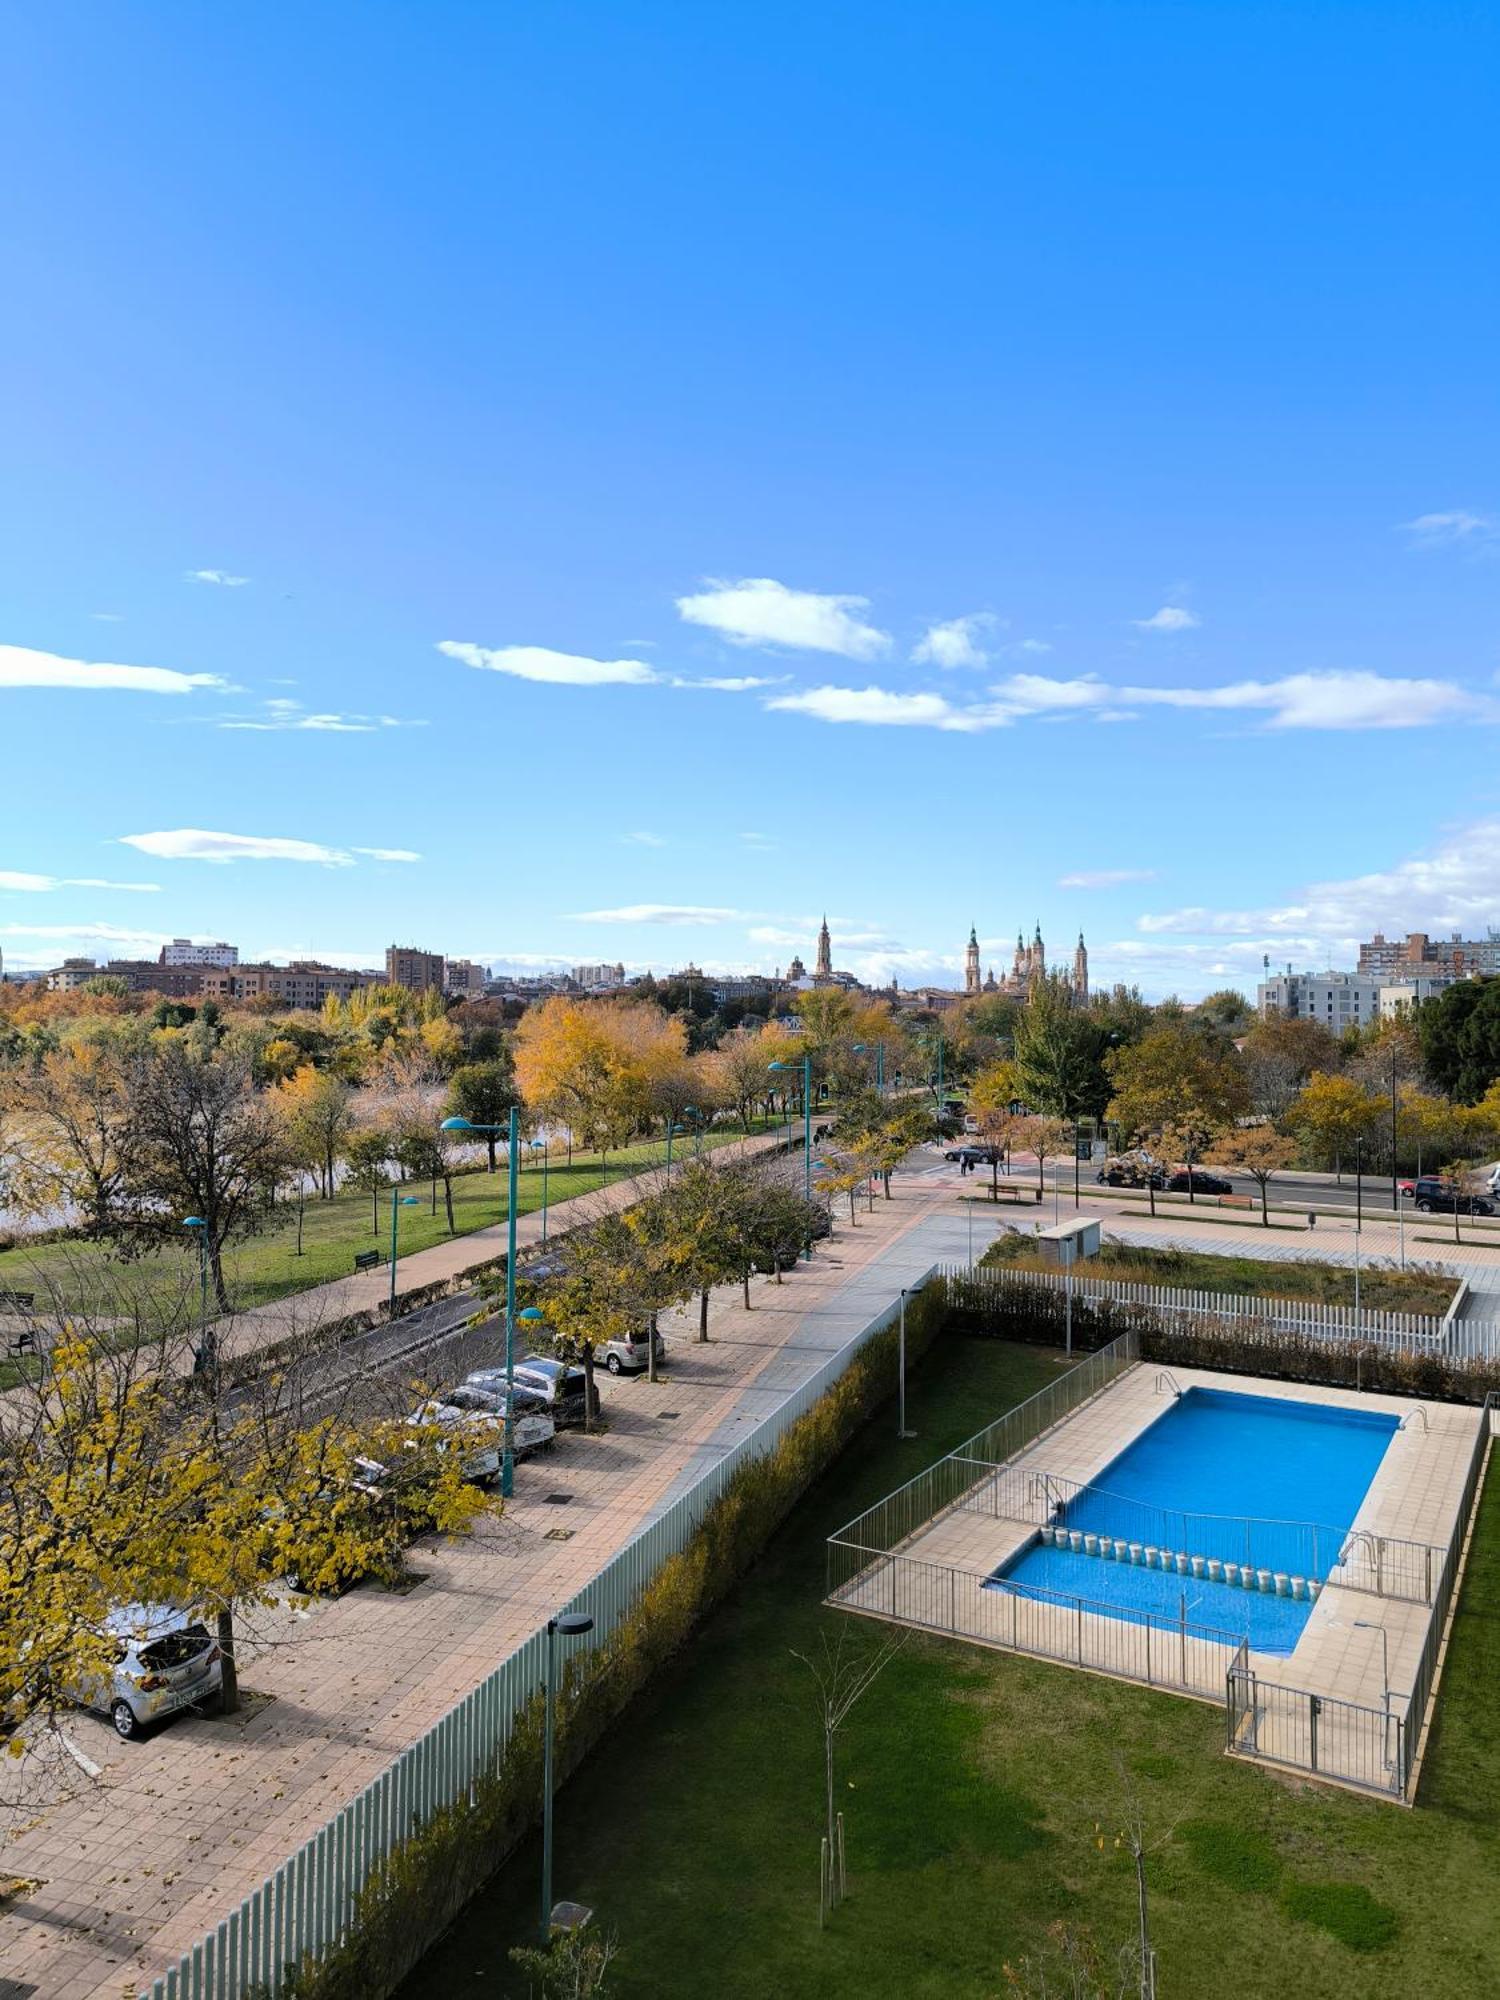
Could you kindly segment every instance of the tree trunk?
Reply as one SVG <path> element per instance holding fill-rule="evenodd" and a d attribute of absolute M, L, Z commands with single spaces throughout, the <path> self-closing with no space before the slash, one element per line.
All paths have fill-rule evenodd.
<path fill-rule="evenodd" d="M 235 1649 L 234 1616 L 232 1607 L 218 1611 L 216 1636 L 221 1655 L 222 1691 L 222 1712 L 227 1715 L 237 1712 L 239 1705 L 239 1695 Z"/>
<path fill-rule="evenodd" d="M 698 1340 L 705 1343 L 709 1340 L 708 1327 L 709 1303 L 710 1295 L 708 1287 L 700 1288 L 699 1299 L 699 1323 Z"/>
<path fill-rule="evenodd" d="M 486 1134 L 488 1151 L 488 1170 L 493 1175 L 497 1170 L 497 1143 L 495 1133 Z"/>
<path fill-rule="evenodd" d="M 303 1233 L 305 1202 L 305 1187 L 299 1181 L 298 1211 L 297 1220 L 297 1235 L 295 1255 L 299 1257 L 303 1256 Z"/>
<path fill-rule="evenodd" d="M 750 1288 L 751 1266 L 747 1263 L 742 1273 L 743 1304 L 747 1311 L 751 1309 Z"/>
<path fill-rule="evenodd" d="M 452 1185 L 451 1175 L 445 1173 L 443 1177 L 444 1196 L 448 1231 L 450 1235 L 456 1234 L 456 1225 L 454 1215 Z"/>
<path fill-rule="evenodd" d="M 435 1175 L 431 1178 L 430 1199 L 430 1214 L 435 1217 L 437 1210 L 437 1176 Z"/>
<path fill-rule="evenodd" d="M 224 1274 L 222 1258 L 222 1242 L 216 1239 L 211 1242 L 210 1253 L 210 1265 L 213 1292 L 220 1311 L 227 1313 L 232 1309 Z"/>
<path fill-rule="evenodd" d="M 889 1201 L 893 1199 L 891 1190 L 892 1172 L 890 1168 L 883 1168 L 882 1174 L 885 1198 Z"/>
<path fill-rule="evenodd" d="M 647 1379 L 654 1384 L 657 1380 L 656 1346 L 657 1338 L 657 1316 L 655 1312 L 649 1314 L 647 1331 L 648 1341 L 648 1360 Z"/>
<path fill-rule="evenodd" d="M 594 1373 L 595 1367 L 594 1349 L 591 1342 L 583 1346 L 582 1361 L 585 1377 L 585 1401 L 584 1429 L 587 1434 L 593 1430 L 593 1405 L 595 1393 Z"/>
<path fill-rule="evenodd" d="M 1260 1184 L 1260 1188 L 1262 1203 L 1262 1212 L 1263 1226 L 1269 1227 L 1268 1204 L 1267 1193 L 1268 1183 L 1263 1179 Z"/>

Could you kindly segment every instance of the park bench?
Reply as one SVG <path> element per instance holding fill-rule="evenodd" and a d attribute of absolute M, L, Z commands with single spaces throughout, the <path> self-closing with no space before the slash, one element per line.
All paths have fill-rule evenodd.
<path fill-rule="evenodd" d="M 353 1262 L 355 1273 L 377 1268 L 383 1260 L 382 1252 L 378 1250 L 355 1251 Z"/>
<path fill-rule="evenodd" d="M 1220 1195 L 1217 1199 L 1219 1206 L 1223 1207 L 1251 1209 L 1255 1206 L 1254 1198 L 1246 1194 Z"/>
<path fill-rule="evenodd" d="M 1016 1179 L 1001 1178 L 995 1183 L 981 1179 L 978 1184 L 983 1190 L 984 1198 L 996 1200 L 1006 1199 L 1014 1203 L 1041 1203 L 1044 1191 L 1033 1183 Z"/>
<path fill-rule="evenodd" d="M 9 1337 L 8 1350 L 13 1357 L 39 1352 L 38 1331 L 31 1322 L 35 1300 L 34 1293 L 0 1289 L 0 1316 L 20 1317 L 29 1322 Z"/>

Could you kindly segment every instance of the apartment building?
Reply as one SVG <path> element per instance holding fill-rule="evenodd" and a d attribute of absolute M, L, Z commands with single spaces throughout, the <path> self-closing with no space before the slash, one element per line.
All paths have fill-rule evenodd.
<path fill-rule="evenodd" d="M 489 976 L 487 968 L 480 963 L 464 959 L 448 959 L 446 963 L 444 989 L 449 996 L 476 999 L 483 997 Z"/>
<path fill-rule="evenodd" d="M 1448 982 L 1478 974 L 1500 974 L 1500 930 L 1490 927 L 1484 939 L 1466 940 L 1456 931 L 1446 939 L 1436 939 L 1421 931 L 1390 940 L 1379 932 L 1359 947 L 1358 973 L 1395 981 L 1438 977 Z"/>
<path fill-rule="evenodd" d="M 574 982 L 585 990 L 616 988 L 625 985 L 625 968 L 623 963 L 580 964 L 573 968 L 571 976 Z"/>
<path fill-rule="evenodd" d="M 379 971 L 359 971 L 327 965 L 317 961 L 293 961 L 287 967 L 263 963 L 206 969 L 200 975 L 202 996 L 229 1005 L 255 1000 L 271 1000 L 289 1009 L 319 1010 L 330 996 L 345 1001 L 362 988 L 382 982 Z"/>
<path fill-rule="evenodd" d="M 239 958 L 238 947 L 223 941 L 197 943 L 185 938 L 177 938 L 161 948 L 158 960 L 159 965 L 170 967 L 208 967 L 223 968 L 235 966 Z"/>
<path fill-rule="evenodd" d="M 393 944 L 386 949 L 384 979 L 386 984 L 399 986 L 411 991 L 424 992 L 431 989 L 444 991 L 446 962 L 443 954 L 428 952 L 415 947 L 402 947 Z"/>
<path fill-rule="evenodd" d="M 1337 1033 L 1351 1026 L 1360 1026 L 1379 1017 L 1382 979 L 1361 973 L 1330 970 L 1322 973 L 1294 973 L 1289 966 L 1284 973 L 1266 978 L 1258 988 L 1258 1007 L 1262 1015 L 1277 1014 L 1290 1018 L 1318 1020 Z"/>

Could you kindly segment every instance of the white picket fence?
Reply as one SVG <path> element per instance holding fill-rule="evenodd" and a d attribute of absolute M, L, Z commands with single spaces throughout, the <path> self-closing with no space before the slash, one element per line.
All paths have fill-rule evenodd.
<path fill-rule="evenodd" d="M 440 1809 L 468 1795 L 475 1782 L 496 1768 L 520 1711 L 542 1686 L 545 1670 L 545 1627 L 540 1628 L 310 1839 L 212 1931 L 142 1993 L 139 2000 L 245 2000 L 278 1994 L 299 1962 L 325 1954 L 347 1934 L 357 1896 L 391 1855 Z M 837 1381 L 863 1346 L 892 1323 L 900 1309 L 895 1299 L 629 1543 L 560 1612 L 585 1612 L 595 1619 L 592 1645 L 608 1637 L 669 1558 L 682 1550 L 744 1462 L 768 1453 Z"/>
<path fill-rule="evenodd" d="M 1451 1360 L 1489 1360 L 1500 1357 L 1500 1322 L 1338 1305 L 1287 1298 L 1249 1297 L 1191 1288 L 1123 1281 L 1074 1273 L 1070 1279 L 1074 1301 L 1132 1305 L 1181 1318 L 1216 1318 L 1229 1322 L 1239 1321 L 1320 1340 L 1360 1343 L 1406 1354 L 1436 1354 Z M 1002 1290 L 1030 1286 L 1065 1295 L 1070 1285 L 1069 1273 L 991 1269 L 945 1266 L 944 1273 L 960 1291 L 971 1285 L 981 1299 L 987 1287 Z"/>

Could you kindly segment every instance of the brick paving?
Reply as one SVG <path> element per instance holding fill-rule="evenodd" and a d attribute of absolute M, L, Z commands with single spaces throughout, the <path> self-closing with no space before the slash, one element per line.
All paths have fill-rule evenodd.
<path fill-rule="evenodd" d="M 70 1716 L 66 1736 L 101 1775 L 89 1784 L 70 1765 L 75 1795 L 48 1806 L 13 1811 L 0 1868 L 39 1884 L 0 1913 L 0 2000 L 116 2000 L 135 1993 L 182 1953 L 584 1583 L 693 1476 L 858 1332 L 901 1286 L 934 1261 L 962 1254 L 966 1229 L 948 1190 L 897 1177 L 894 1200 L 848 1224 L 784 1285 L 757 1279 L 747 1314 L 736 1286 L 714 1296 L 709 1346 L 694 1341 L 695 1324 L 664 1318 L 670 1361 L 661 1381 L 602 1381 L 609 1431 L 594 1438 L 568 1432 L 552 1451 L 519 1467 L 514 1500 L 470 1537 L 413 1551 L 424 1582 L 404 1597 L 366 1588 L 301 1611 L 286 1605 L 245 1618 L 240 1640 L 243 1683 L 270 1700 L 240 1718 L 181 1718 L 141 1744 L 121 1745 L 96 1717 Z M 52 1780 L 58 1767 L 32 1759 L 7 1775 L 6 1797 Z M 474 1237 L 422 1256 L 475 1255 Z M 559 1525 L 573 1531 L 562 1543 L 543 1538 Z M 573 1497 L 561 1508 L 542 1497 L 563 1490 Z"/>

